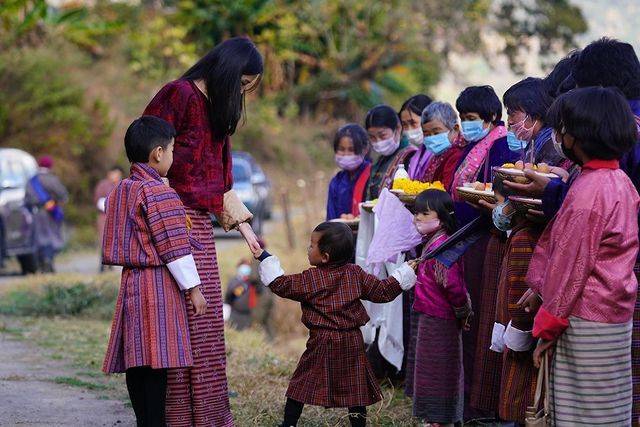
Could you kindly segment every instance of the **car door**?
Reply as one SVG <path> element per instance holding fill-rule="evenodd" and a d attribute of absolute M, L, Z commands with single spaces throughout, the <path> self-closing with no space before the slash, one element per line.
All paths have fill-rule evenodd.
<path fill-rule="evenodd" d="M 29 251 L 33 245 L 33 219 L 31 214 L 25 207 L 24 200 L 27 181 L 35 172 L 35 168 L 25 159 L 18 155 L 1 153 L 0 158 L 0 211 L 2 216 L 5 250 L 7 255 L 15 255 L 24 253 Z"/>

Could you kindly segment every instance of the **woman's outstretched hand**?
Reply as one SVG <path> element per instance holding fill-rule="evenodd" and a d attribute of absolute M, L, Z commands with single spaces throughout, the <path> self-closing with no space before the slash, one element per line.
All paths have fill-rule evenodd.
<path fill-rule="evenodd" d="M 254 256 L 262 251 L 258 238 L 252 228 L 250 224 L 245 222 L 238 226 L 238 230 L 241 234 L 247 243 L 250 250 Z"/>

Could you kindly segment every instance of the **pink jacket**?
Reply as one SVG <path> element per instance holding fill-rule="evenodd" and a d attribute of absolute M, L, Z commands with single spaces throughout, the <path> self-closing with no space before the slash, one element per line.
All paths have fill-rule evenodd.
<path fill-rule="evenodd" d="M 640 199 L 630 179 L 618 167 L 618 162 L 594 160 L 584 165 L 582 172 L 572 185 L 559 212 L 548 226 L 539 241 L 530 264 L 527 278 L 530 288 L 538 292 L 544 301 L 534 323 L 534 335 L 547 339 L 557 338 L 568 325 L 569 316 L 602 323 L 624 323 L 632 319 L 637 291 L 637 282 L 633 270 L 638 250 L 638 229 L 637 216 Z"/>
<path fill-rule="evenodd" d="M 448 268 L 434 258 L 421 263 L 418 268 L 417 281 L 415 287 L 415 299 L 413 308 L 418 312 L 443 319 L 465 318 L 469 311 L 467 291 L 464 283 L 462 265 L 458 261 Z M 447 235 L 443 234 L 425 247 L 425 252 L 437 247 L 447 239 Z"/>

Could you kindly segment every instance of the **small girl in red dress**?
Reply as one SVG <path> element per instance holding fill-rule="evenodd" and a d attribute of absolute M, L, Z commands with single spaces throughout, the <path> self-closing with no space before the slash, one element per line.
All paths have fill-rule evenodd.
<path fill-rule="evenodd" d="M 370 319 L 360 299 L 381 303 L 392 301 L 404 290 L 410 289 L 415 283 L 416 276 L 412 265 L 406 263 L 393 273 L 388 279 L 382 280 L 364 272 L 360 267 L 350 263 L 354 253 L 353 233 L 348 226 L 335 222 L 326 222 L 317 226 L 313 232 L 308 250 L 309 263 L 314 267 L 298 274 L 284 275 L 279 259 L 264 251 L 254 254 L 261 262 L 259 269 L 262 282 L 277 295 L 300 302 L 302 306 L 302 322 L 310 331 L 306 349 L 288 386 L 283 426 L 296 426 L 304 405 L 309 404 L 330 408 L 339 407 L 349 408 L 349 418 L 352 426 L 366 426 L 366 407 L 382 399 L 379 386 L 365 355 L 365 348 L 360 328 Z"/>

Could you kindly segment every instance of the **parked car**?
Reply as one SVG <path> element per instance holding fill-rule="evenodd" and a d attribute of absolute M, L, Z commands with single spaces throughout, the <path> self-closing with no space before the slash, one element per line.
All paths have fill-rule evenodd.
<path fill-rule="evenodd" d="M 233 188 L 236 192 L 241 200 L 254 216 L 252 226 L 257 235 L 262 234 L 264 220 L 271 218 L 272 210 L 271 183 L 262 169 L 253 157 L 248 153 L 235 150 L 232 154 L 233 167 L 232 172 L 234 180 Z M 211 216 L 215 226 L 217 224 L 215 217 Z"/>
<path fill-rule="evenodd" d="M 24 202 L 27 182 L 37 173 L 37 164 L 35 159 L 29 154 L 21 150 L 8 148 L 0 148 L 0 266 L 7 257 L 16 256 L 21 266 L 23 274 L 36 272 L 38 267 L 37 260 L 37 249 L 35 245 L 33 219 L 32 215 L 26 207 Z"/>

